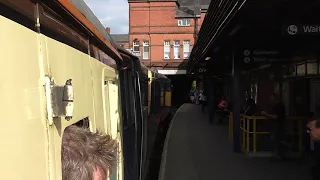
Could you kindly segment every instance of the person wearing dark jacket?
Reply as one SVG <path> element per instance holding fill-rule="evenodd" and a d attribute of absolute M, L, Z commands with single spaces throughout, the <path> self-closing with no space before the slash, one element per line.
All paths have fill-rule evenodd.
<path fill-rule="evenodd" d="M 257 105 L 256 105 L 254 100 L 250 98 L 249 97 L 246 101 L 246 109 L 244 110 L 244 114 L 248 116 L 252 116 L 256 113 L 257 109 Z"/>
<path fill-rule="evenodd" d="M 284 159 L 283 143 L 284 135 L 284 126 L 286 114 L 285 110 L 285 106 L 279 101 L 278 95 L 274 93 L 274 94 L 271 95 L 271 101 L 273 104 L 272 110 L 271 113 L 268 113 L 264 111 L 263 110 L 262 115 L 264 115 L 270 120 L 271 120 L 272 126 L 271 137 L 272 135 L 272 140 L 274 144 L 274 157 L 278 159 Z"/>
<path fill-rule="evenodd" d="M 308 129 L 310 137 L 315 141 L 315 145 L 314 149 L 315 153 L 315 162 L 312 173 L 313 173 L 313 179 L 316 180 L 320 180 L 320 119 L 316 119 L 311 121 L 308 123 Z"/>

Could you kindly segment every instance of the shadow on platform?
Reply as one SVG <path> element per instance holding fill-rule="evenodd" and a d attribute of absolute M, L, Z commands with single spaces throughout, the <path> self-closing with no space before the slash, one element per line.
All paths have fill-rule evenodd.
<path fill-rule="evenodd" d="M 286 179 L 295 180 L 312 180 L 310 169 L 307 165 L 303 165 L 296 162 L 273 162 L 268 158 L 250 158 L 240 153 L 234 153 L 232 150 L 232 144 L 228 140 L 228 127 L 223 125 L 209 125 L 208 118 L 206 114 L 201 113 L 201 106 L 190 104 L 184 104 L 177 112 L 173 120 L 166 139 L 160 170 L 160 180 L 249 180 L 282 180 Z"/>

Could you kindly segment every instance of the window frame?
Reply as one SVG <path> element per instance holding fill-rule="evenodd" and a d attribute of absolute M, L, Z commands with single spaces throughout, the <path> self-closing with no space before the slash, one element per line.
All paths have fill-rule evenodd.
<path fill-rule="evenodd" d="M 133 42 L 133 52 L 137 52 L 135 53 L 140 52 L 140 41 L 138 40 L 134 41 Z M 135 47 L 138 47 L 139 49 L 139 51 L 135 51 Z M 137 44 L 136 45 L 136 43 L 137 43 Z"/>
<path fill-rule="evenodd" d="M 181 59 L 181 51 L 180 50 L 181 46 L 180 42 L 182 41 L 179 40 L 174 40 L 173 49 L 174 47 L 174 59 L 178 60 L 179 59 Z M 180 57 L 176 58 L 175 54 L 176 56 L 176 54 L 175 50 L 177 46 L 178 48 L 178 54 L 179 56 Z M 179 42 L 179 45 L 176 45 L 176 42 Z"/>
<path fill-rule="evenodd" d="M 183 40 L 183 57 L 184 59 L 188 59 L 190 55 L 191 47 L 191 41 L 189 40 Z M 185 50 L 186 42 L 188 42 L 188 47 L 189 45 L 188 49 L 189 49 L 187 53 L 188 53 L 188 55 L 186 58 L 185 53 L 186 53 Z"/>
<path fill-rule="evenodd" d="M 183 27 L 187 27 L 191 26 L 191 20 L 189 19 L 178 19 L 178 26 Z"/>
<path fill-rule="evenodd" d="M 171 57 L 171 41 L 169 40 L 164 40 L 164 54 L 164 59 L 170 59 Z M 165 48 L 168 47 L 169 47 L 169 52 L 167 52 L 165 51 L 166 49 Z M 166 58 L 166 53 L 169 53 L 168 58 Z M 166 44 L 166 42 L 169 42 L 169 44 Z"/>
<path fill-rule="evenodd" d="M 148 40 L 144 40 L 143 43 L 143 50 L 142 59 L 146 60 L 150 59 L 150 41 Z M 146 59 L 145 54 L 145 47 L 148 47 L 148 51 L 147 54 L 148 52 L 148 56 Z"/>

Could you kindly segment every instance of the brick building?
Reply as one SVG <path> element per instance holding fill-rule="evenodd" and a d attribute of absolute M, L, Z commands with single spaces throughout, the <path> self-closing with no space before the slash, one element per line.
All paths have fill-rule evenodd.
<path fill-rule="evenodd" d="M 125 35 L 113 35 L 116 42 L 121 43 L 134 54 L 140 58 L 146 66 L 155 69 L 164 74 L 185 74 L 186 67 L 188 58 L 195 41 L 198 32 L 200 28 L 211 0 L 128 0 L 129 6 L 129 31 L 128 44 L 122 41 Z"/>

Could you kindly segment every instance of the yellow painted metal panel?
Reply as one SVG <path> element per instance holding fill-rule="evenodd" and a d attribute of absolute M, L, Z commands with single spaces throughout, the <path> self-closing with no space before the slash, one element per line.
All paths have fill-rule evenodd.
<path fill-rule="evenodd" d="M 119 145 L 122 143 L 122 137 L 121 139 L 120 128 L 121 130 L 120 124 L 119 103 L 118 93 L 119 89 L 117 84 L 114 84 L 109 82 L 108 84 L 109 100 L 109 105 L 108 103 L 110 115 L 108 119 L 109 121 L 110 133 L 113 139 L 116 139 Z M 119 161 L 118 163 L 117 172 L 118 174 L 117 179 L 122 179 L 123 175 L 123 165 L 122 161 Z M 118 154 L 118 159 L 121 159 L 122 155 L 122 149 L 119 149 Z"/>
<path fill-rule="evenodd" d="M 168 91 L 166 92 L 165 93 L 165 106 L 167 107 L 171 107 L 171 102 L 172 92 Z"/>
<path fill-rule="evenodd" d="M 97 128 L 107 133 L 112 133 L 113 129 L 111 123 L 114 117 L 107 112 L 103 102 L 104 81 L 112 79 L 117 86 L 118 82 L 117 78 L 117 72 L 113 69 L 92 58 L 86 54 L 55 40 L 32 31 L 6 18 L 0 16 L 0 34 L 2 42 L 0 52 L 3 59 L 0 62 L 1 67 L 0 106 L 4 125 L 0 126 L 0 135 L 5 138 L 1 141 L 0 156 L 1 162 L 0 169 L 2 170 L 0 175 L 1 179 L 20 180 L 22 179 L 61 180 L 61 141 L 64 129 L 68 126 L 84 118 L 88 117 L 90 121 L 90 127 L 93 132 Z M 47 118 L 48 114 L 46 108 L 45 76 L 52 78 L 55 86 L 63 87 L 67 79 L 72 79 L 74 94 L 74 108 L 72 120 L 66 121 L 64 117 L 57 117 L 53 119 L 54 123 L 50 126 Z M 122 146 L 121 132 L 117 134 L 117 139 L 119 143 L 119 154 L 118 179 L 123 179 Z M 119 116 L 115 121 L 120 123 L 120 104 L 118 99 L 112 99 L 108 104 L 108 110 L 110 104 L 114 104 L 118 107 L 116 116 Z M 106 113 L 108 116 L 106 124 L 105 120 Z M 117 92 L 115 98 L 119 98 Z"/>
<path fill-rule="evenodd" d="M 1 59 L 0 64 L 0 97 L 1 101 L 0 106 L 1 119 L 0 134 L 1 138 L 0 149 L 0 158 L 1 162 L 0 167 L 1 170 L 0 179 L 20 180 L 29 179 L 39 179 L 43 180 L 48 179 L 50 174 L 48 166 L 48 145 L 47 122 L 45 116 L 44 101 L 43 74 L 43 62 L 39 57 L 38 34 L 2 16 L 0 16 L 0 37 L 1 41 L 0 48 Z"/>

